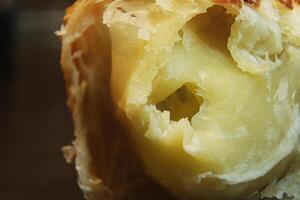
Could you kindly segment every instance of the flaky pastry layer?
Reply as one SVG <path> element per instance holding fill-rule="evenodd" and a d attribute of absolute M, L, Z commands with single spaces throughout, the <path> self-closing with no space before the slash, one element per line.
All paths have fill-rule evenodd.
<path fill-rule="evenodd" d="M 169 194 L 180 199 L 230 199 L 274 197 L 281 199 L 288 198 L 300 198 L 298 190 L 300 178 L 298 166 L 300 122 L 299 108 L 300 70 L 300 7 L 297 1 L 282 1 L 268 0 L 256 1 L 184 0 L 128 1 L 122 0 L 110 1 L 82 0 L 77 2 L 69 10 L 65 18 L 66 24 L 59 33 L 62 37 L 63 48 L 62 55 L 62 65 L 66 80 L 69 97 L 68 103 L 73 113 L 76 138 L 74 146 L 76 150 L 76 162 L 81 187 L 89 199 L 173 199 Z"/>

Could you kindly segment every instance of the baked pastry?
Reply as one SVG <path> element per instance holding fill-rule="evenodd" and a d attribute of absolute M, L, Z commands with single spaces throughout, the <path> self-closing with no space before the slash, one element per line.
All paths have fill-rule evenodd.
<path fill-rule="evenodd" d="M 300 117 L 299 112 L 300 94 L 300 8 L 299 1 L 253 0 L 110 0 L 78 0 L 67 12 L 65 25 L 58 33 L 62 38 L 62 66 L 65 76 L 69 98 L 68 103 L 73 115 L 76 139 L 73 147 L 76 152 L 76 165 L 79 176 L 79 183 L 88 199 L 222 199 L 258 199 L 263 198 L 300 199 L 300 172 L 299 161 L 300 139 Z"/>

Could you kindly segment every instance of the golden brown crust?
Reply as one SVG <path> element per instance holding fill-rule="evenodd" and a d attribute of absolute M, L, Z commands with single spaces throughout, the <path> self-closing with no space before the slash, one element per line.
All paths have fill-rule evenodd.
<path fill-rule="evenodd" d="M 243 3 L 249 4 L 250 5 L 254 7 L 258 7 L 260 3 L 260 0 L 215 0 L 216 3 L 221 4 L 231 4 L 236 6 L 241 7 Z"/>
<path fill-rule="evenodd" d="M 292 9 L 294 9 L 296 3 L 297 4 L 299 5 L 300 4 L 300 0 L 279 0 L 279 2 L 287 8 Z"/>
<path fill-rule="evenodd" d="M 261 0 L 213 0 L 217 3 L 222 4 L 231 4 L 240 7 L 242 6 L 243 2 L 250 5 L 254 7 L 259 7 L 260 5 Z M 296 4 L 300 4 L 300 0 L 276 0 L 279 2 L 287 8 L 289 9 L 293 9 L 295 5 Z"/>
<path fill-rule="evenodd" d="M 231 4 L 241 7 L 242 3 L 242 0 L 213 0 L 216 2 L 214 3 L 223 4 Z"/>
<path fill-rule="evenodd" d="M 79 178 L 79 185 L 87 198 L 91 200 L 98 200 L 121 199 L 125 198 L 134 200 L 143 199 L 173 199 L 169 195 L 149 179 L 142 169 L 141 165 L 131 146 L 133 146 L 128 136 L 114 115 L 114 107 L 109 93 L 110 79 L 110 41 L 106 27 L 102 25 L 102 15 L 104 7 L 111 0 L 79 0 L 72 6 L 68 8 L 65 18 L 65 26 L 60 34 L 62 38 L 62 51 L 61 62 L 67 89 L 68 99 L 68 105 L 72 113 L 75 129 L 75 134 L 76 138 L 73 147 L 63 148 L 67 160 L 70 162 L 75 155 L 75 163 Z"/>

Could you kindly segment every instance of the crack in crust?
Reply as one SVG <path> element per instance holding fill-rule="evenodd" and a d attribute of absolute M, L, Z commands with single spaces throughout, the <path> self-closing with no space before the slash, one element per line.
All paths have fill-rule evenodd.
<path fill-rule="evenodd" d="M 235 5 L 239 7 L 240 7 L 244 4 L 242 3 L 246 3 L 254 7 L 259 7 L 260 3 L 261 0 L 215 0 L 216 3 L 225 4 L 230 4 Z"/>
<path fill-rule="evenodd" d="M 300 5 L 300 0 L 279 0 L 279 2 L 285 6 L 290 9 L 293 9 L 295 4 L 296 4 Z"/>
<path fill-rule="evenodd" d="M 235 6 L 241 7 L 243 4 L 244 3 L 248 4 L 254 7 L 259 7 L 260 5 L 261 0 L 213 0 L 217 3 L 224 4 L 228 4 L 237 5 Z M 296 4 L 300 5 L 300 0 L 276 0 L 281 4 L 285 6 L 285 7 L 289 9 L 293 9 L 295 5 Z"/>

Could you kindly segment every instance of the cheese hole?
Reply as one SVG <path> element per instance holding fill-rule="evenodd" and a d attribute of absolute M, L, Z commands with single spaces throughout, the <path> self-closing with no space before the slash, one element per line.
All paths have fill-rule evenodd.
<path fill-rule="evenodd" d="M 177 90 L 162 101 L 156 104 L 156 108 L 161 111 L 169 111 L 170 113 L 170 119 L 174 121 L 178 121 L 183 118 L 186 118 L 190 120 L 199 110 L 202 103 L 203 103 L 203 99 L 201 96 L 195 95 L 195 92 L 191 86 L 184 85 L 178 89 Z"/>

